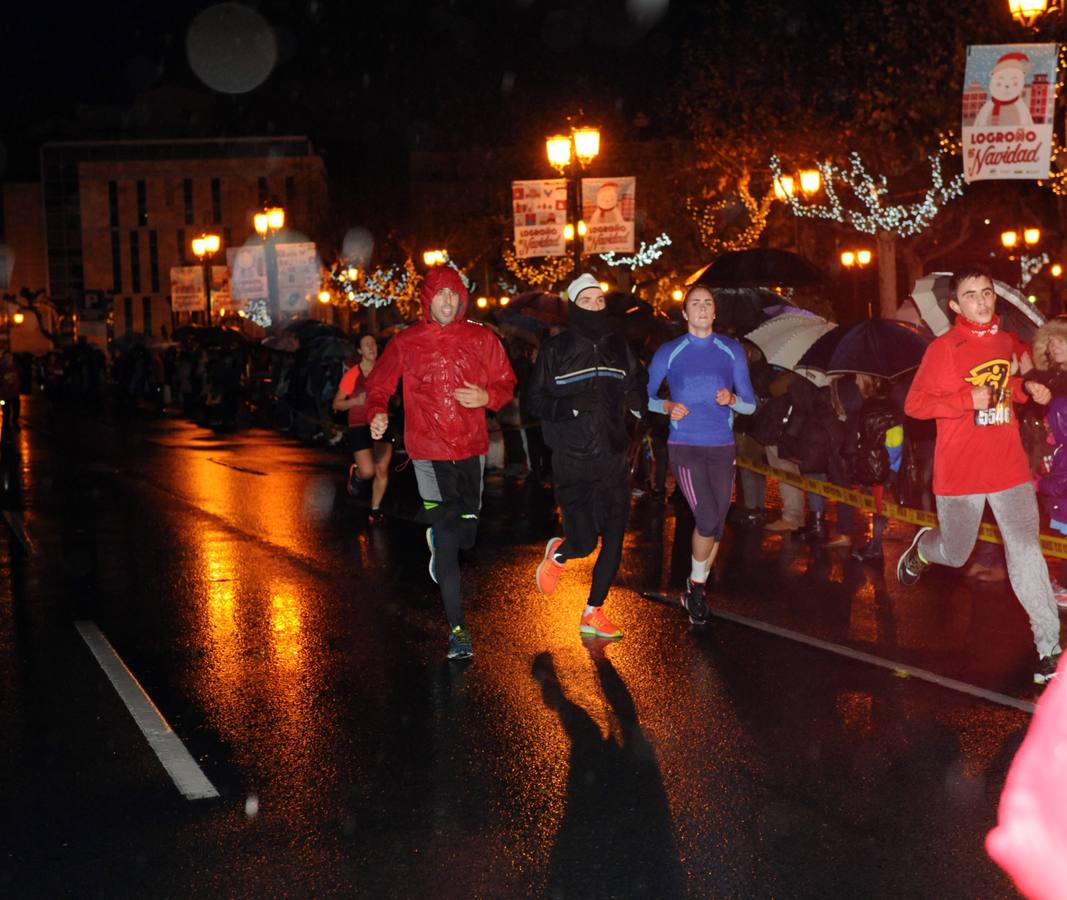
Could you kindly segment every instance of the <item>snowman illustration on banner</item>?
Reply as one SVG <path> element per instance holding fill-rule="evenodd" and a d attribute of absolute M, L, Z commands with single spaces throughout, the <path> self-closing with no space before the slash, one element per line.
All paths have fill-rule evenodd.
<path fill-rule="evenodd" d="M 1032 68 L 1029 58 L 1024 52 L 1007 52 L 999 58 L 991 71 L 989 83 L 989 98 L 980 109 L 974 123 L 975 128 L 989 127 L 1031 126 L 1033 122 L 1024 95 L 1026 77 Z"/>

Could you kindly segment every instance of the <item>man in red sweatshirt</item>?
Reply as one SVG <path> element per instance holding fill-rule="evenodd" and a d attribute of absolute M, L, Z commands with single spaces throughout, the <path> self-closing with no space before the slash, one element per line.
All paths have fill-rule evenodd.
<path fill-rule="evenodd" d="M 897 565 L 897 576 L 903 586 L 913 586 L 931 563 L 960 568 L 974 549 L 985 505 L 988 501 L 1004 542 L 1009 579 L 1015 594 L 1029 617 L 1039 658 L 1033 681 L 1042 685 L 1054 678 L 1061 651 L 1058 612 L 1039 541 L 1039 516 L 1034 487 L 1012 404 L 1032 399 L 1046 405 L 1052 397 L 1046 386 L 1011 375 L 1013 342 L 1009 334 L 999 329 L 992 278 L 987 271 L 974 266 L 956 273 L 950 283 L 950 307 L 956 314 L 954 327 L 929 345 L 907 396 L 905 411 L 910 417 L 937 420 L 933 483 L 939 528 L 921 528 Z"/>
<path fill-rule="evenodd" d="M 490 329 L 465 319 L 469 291 L 457 271 L 446 266 L 429 270 L 421 289 L 423 319 L 392 339 L 367 379 L 366 413 L 373 441 L 382 439 L 388 425 L 388 401 L 403 377 L 404 443 L 411 459 L 423 505 L 419 520 L 427 524 L 426 539 L 430 550 L 429 575 L 439 585 L 449 625 L 448 659 L 466 659 L 472 656 L 471 638 L 465 622 L 460 589 L 459 550 L 472 548 L 476 537 L 488 440 L 485 408 L 496 411 L 513 398 L 516 379 L 501 343 Z"/>

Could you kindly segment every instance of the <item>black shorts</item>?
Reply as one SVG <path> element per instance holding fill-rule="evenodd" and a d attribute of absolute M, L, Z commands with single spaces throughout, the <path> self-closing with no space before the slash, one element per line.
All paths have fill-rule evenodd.
<path fill-rule="evenodd" d="M 346 446 L 350 452 L 355 453 L 364 450 L 372 449 L 373 445 L 369 425 L 362 425 L 348 428 L 345 437 L 345 442 Z"/>

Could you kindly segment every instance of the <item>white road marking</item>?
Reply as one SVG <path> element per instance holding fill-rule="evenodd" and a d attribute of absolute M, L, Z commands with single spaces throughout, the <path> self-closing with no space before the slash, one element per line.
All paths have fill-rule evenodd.
<path fill-rule="evenodd" d="M 845 646 L 816 638 L 797 632 L 715 608 L 709 607 L 710 613 L 718 618 L 804 644 L 858 661 L 884 668 L 899 676 L 913 677 L 952 690 L 1025 712 L 1033 714 L 1036 704 L 994 691 L 989 690 L 903 663 L 890 660 Z M 645 592 L 645 596 L 675 606 L 680 604 L 659 592 Z"/>
<path fill-rule="evenodd" d="M 144 690 L 94 622 L 78 621 L 75 626 L 118 693 L 154 752 L 182 794 L 189 800 L 216 798 L 219 794 Z"/>

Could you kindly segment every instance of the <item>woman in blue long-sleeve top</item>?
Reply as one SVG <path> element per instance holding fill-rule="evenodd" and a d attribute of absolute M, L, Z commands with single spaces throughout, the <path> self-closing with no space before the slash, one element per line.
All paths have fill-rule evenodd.
<path fill-rule="evenodd" d="M 691 286 L 684 299 L 683 314 L 688 326 L 687 333 L 657 349 L 649 369 L 649 410 L 667 414 L 670 419 L 669 456 L 674 477 L 693 512 L 696 524 L 692 536 L 692 568 L 682 600 L 692 623 L 701 625 L 708 619 L 705 586 L 719 547 L 732 492 L 735 469 L 735 450 L 732 424 L 734 414 L 751 414 L 757 406 L 744 351 L 737 340 L 713 333 L 716 300 L 707 286 Z M 669 385 L 671 400 L 664 400 L 656 396 L 665 378 Z"/>

